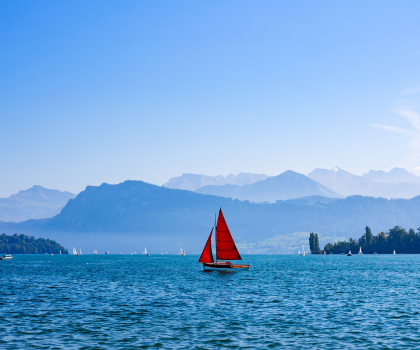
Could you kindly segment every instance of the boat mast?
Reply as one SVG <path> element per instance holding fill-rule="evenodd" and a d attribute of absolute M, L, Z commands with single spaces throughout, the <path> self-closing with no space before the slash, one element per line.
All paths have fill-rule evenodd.
<path fill-rule="evenodd" d="M 215 227 L 214 225 L 215 229 L 215 238 L 216 254 L 216 264 L 217 262 L 217 233 L 216 218 L 216 211 L 215 214 Z"/>

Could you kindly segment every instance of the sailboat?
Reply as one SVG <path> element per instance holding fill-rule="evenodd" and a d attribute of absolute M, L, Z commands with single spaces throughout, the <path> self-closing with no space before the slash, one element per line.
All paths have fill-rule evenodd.
<path fill-rule="evenodd" d="M 350 252 L 346 255 L 348 256 L 352 256 L 351 250 L 348 251 Z"/>
<path fill-rule="evenodd" d="M 303 244 L 302 245 L 302 253 L 299 255 L 304 256 L 306 255 Z"/>
<path fill-rule="evenodd" d="M 98 255 L 97 250 L 94 250 L 94 255 Z"/>
<path fill-rule="evenodd" d="M 80 254 L 78 255 L 83 255 L 82 250 L 81 252 L 81 247 L 80 250 Z"/>
<path fill-rule="evenodd" d="M 323 255 L 326 255 L 326 253 L 324 249 Z"/>
<path fill-rule="evenodd" d="M 145 246 L 145 250 L 143 254 L 147 256 L 150 256 L 150 253 L 148 253 L 146 248 Z"/>
<path fill-rule="evenodd" d="M 202 253 L 198 262 L 203 264 L 203 270 L 229 271 L 235 271 L 248 269 L 252 266 L 241 264 L 235 265 L 228 261 L 218 261 L 221 260 L 242 260 L 227 225 L 222 212 L 220 208 L 218 219 L 216 225 L 216 215 L 215 218 L 215 225 L 212 229 Z M 216 252 L 216 262 L 214 262 L 211 244 L 213 230 L 215 230 Z"/>
<path fill-rule="evenodd" d="M 298 254 L 301 255 L 301 251 L 299 249 Z"/>
<path fill-rule="evenodd" d="M 394 249 L 393 251 L 393 255 L 395 255 L 396 254 Z"/>
<path fill-rule="evenodd" d="M 77 252 L 75 246 L 73 249 L 73 255 L 79 255 Z"/>
<path fill-rule="evenodd" d="M 62 255 L 61 250 L 59 252 L 60 255 Z"/>
<path fill-rule="evenodd" d="M 180 255 L 185 255 L 185 250 L 184 252 L 182 248 L 181 247 L 179 254 Z"/>
<path fill-rule="evenodd" d="M 363 254 L 360 246 L 359 249 L 358 255 L 363 255 Z"/>

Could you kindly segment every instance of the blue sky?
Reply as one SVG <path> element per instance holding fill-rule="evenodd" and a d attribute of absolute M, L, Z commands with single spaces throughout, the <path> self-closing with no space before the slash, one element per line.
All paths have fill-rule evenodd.
<path fill-rule="evenodd" d="M 102 1 L 1 1 L 0 9 L 0 196 L 4 197 L 35 184 L 77 193 L 89 185 L 120 182 L 129 179 L 161 184 L 183 173 L 198 173 L 212 175 L 247 172 L 275 175 L 289 169 L 306 174 L 318 167 L 331 169 L 336 166 L 359 175 L 372 169 L 388 170 L 399 165 L 420 175 L 420 48 L 419 1 Z"/>

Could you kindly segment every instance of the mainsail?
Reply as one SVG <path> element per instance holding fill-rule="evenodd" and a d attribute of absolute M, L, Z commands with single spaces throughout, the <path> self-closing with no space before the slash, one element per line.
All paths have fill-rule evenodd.
<path fill-rule="evenodd" d="M 199 262 L 206 263 L 212 263 L 214 262 L 211 245 L 211 241 L 213 229 L 212 229 L 210 234 L 203 251 L 199 260 Z"/>
<path fill-rule="evenodd" d="M 224 260 L 242 260 L 242 259 L 237 249 L 227 225 L 222 212 L 220 208 L 219 215 L 216 230 L 216 253 L 217 259 Z"/>

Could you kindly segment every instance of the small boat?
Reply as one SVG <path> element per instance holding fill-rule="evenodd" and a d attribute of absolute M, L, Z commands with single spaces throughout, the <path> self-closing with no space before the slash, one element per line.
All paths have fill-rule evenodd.
<path fill-rule="evenodd" d="M 98 255 L 97 250 L 94 250 L 94 255 Z"/>
<path fill-rule="evenodd" d="M 348 251 L 350 252 L 346 255 L 348 256 L 352 256 L 351 250 Z"/>
<path fill-rule="evenodd" d="M 238 250 L 234 242 L 223 215 L 223 214 L 220 208 L 218 219 L 216 225 L 216 216 L 215 219 L 215 225 L 212 229 L 202 253 L 198 262 L 203 264 L 203 270 L 226 271 L 232 271 L 247 270 L 252 266 L 243 264 L 233 264 L 229 261 L 218 261 L 221 260 L 242 260 Z M 213 229 L 215 230 L 216 252 L 216 262 L 214 262 L 211 244 Z"/>
<path fill-rule="evenodd" d="M 81 252 L 81 247 L 80 250 L 80 254 L 78 255 L 83 255 L 82 250 Z"/>
<path fill-rule="evenodd" d="M 301 255 L 301 251 L 299 249 L 298 254 Z"/>
<path fill-rule="evenodd" d="M 77 252 L 75 246 L 73 249 L 73 255 L 79 255 Z"/>
<path fill-rule="evenodd" d="M 394 249 L 393 251 L 393 255 L 397 254 L 396 253 Z"/>
<path fill-rule="evenodd" d="M 143 255 L 150 256 L 150 253 L 148 253 L 146 247 L 145 248 Z"/>
<path fill-rule="evenodd" d="M 105 252 L 106 256 L 107 255 L 111 253 L 108 251 Z"/>
<path fill-rule="evenodd" d="M 53 256 L 53 253 L 49 254 L 52 256 Z"/>
<path fill-rule="evenodd" d="M 302 253 L 300 253 L 301 256 L 305 256 L 306 254 L 305 249 L 304 251 L 304 246 L 302 243 Z"/>
<path fill-rule="evenodd" d="M 376 251 L 375 253 L 374 251 L 374 255 L 377 255 Z"/>
<path fill-rule="evenodd" d="M 13 259 L 12 255 L 10 254 L 4 254 L 2 258 L 2 260 L 9 260 Z"/>
<path fill-rule="evenodd" d="M 62 255 L 61 250 L 59 252 L 60 255 Z"/>
<path fill-rule="evenodd" d="M 360 246 L 359 249 L 358 255 L 363 255 L 363 254 Z"/>
<path fill-rule="evenodd" d="M 326 255 L 326 252 L 324 250 L 323 255 Z"/>
<path fill-rule="evenodd" d="M 185 257 L 185 250 L 184 252 L 182 248 L 181 247 L 179 254 L 180 255 L 184 255 Z"/>

